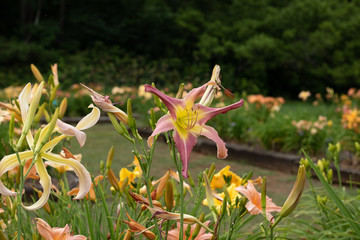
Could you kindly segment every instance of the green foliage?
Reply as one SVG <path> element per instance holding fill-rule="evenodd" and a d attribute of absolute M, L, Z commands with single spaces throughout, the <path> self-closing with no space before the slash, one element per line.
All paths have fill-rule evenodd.
<path fill-rule="evenodd" d="M 359 83 L 360 71 L 360 32 L 360 6 L 358 1 L 312 0 L 270 1 L 254 1 L 237 0 L 225 2 L 183 1 L 165 1 L 139 0 L 130 2 L 109 0 L 100 2 L 95 0 L 70 2 L 60 1 L 39 1 L 32 0 L 3 5 L 1 28 L 5 30 L 3 36 L 12 36 L 0 38 L 0 47 L 5 50 L 0 52 L 0 86 L 4 87 L 8 82 L 17 83 L 26 83 L 30 78 L 23 66 L 34 62 L 40 69 L 47 69 L 49 63 L 59 62 L 68 83 L 92 81 L 115 85 L 130 85 L 142 82 L 155 82 L 166 85 L 171 81 L 206 79 L 207 75 L 203 75 L 216 63 L 221 65 L 226 73 L 223 80 L 225 85 L 234 91 L 242 91 L 261 92 L 268 95 L 280 95 L 294 97 L 301 89 L 310 89 L 314 92 L 323 92 L 326 86 L 333 86 L 336 91 L 342 91 Z"/>

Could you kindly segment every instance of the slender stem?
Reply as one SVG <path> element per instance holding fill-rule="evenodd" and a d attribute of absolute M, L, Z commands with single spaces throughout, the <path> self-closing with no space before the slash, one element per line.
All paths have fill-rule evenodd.
<path fill-rule="evenodd" d="M 102 187 L 102 183 L 98 184 L 100 190 L 100 194 L 102 202 L 102 204 L 106 214 L 106 218 L 108 223 L 108 226 L 110 234 L 111 239 L 115 239 L 113 226 L 110 218 L 111 218 L 108 207 L 107 206 L 106 200 L 104 194 L 103 188 Z"/>
<path fill-rule="evenodd" d="M 95 239 L 94 231 L 92 222 L 91 215 L 89 210 L 88 201 L 85 197 L 84 199 L 86 212 L 87 215 L 88 225 L 90 233 L 91 239 Z"/>

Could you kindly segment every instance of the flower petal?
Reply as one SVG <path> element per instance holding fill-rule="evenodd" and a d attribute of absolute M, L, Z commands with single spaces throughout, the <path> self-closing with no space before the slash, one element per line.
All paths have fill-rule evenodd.
<path fill-rule="evenodd" d="M 95 125 L 98 121 L 100 117 L 100 110 L 96 107 L 95 107 L 91 104 L 89 107 L 93 108 L 92 111 L 81 120 L 80 121 L 76 126 L 76 129 L 80 130 L 84 130 L 89 128 Z"/>
<path fill-rule="evenodd" d="M 176 130 L 174 133 L 174 141 L 179 152 L 182 163 L 182 175 L 186 178 L 188 178 L 188 164 L 191 152 L 197 141 L 197 137 L 190 133 L 189 134 L 188 133 L 186 138 L 181 137 L 179 133 Z"/>
<path fill-rule="evenodd" d="M 229 105 L 225 107 L 219 108 L 212 108 L 203 106 L 199 104 L 195 104 L 195 108 L 199 108 L 200 112 L 199 110 L 198 121 L 199 125 L 203 125 L 209 120 L 219 114 L 223 114 L 231 110 L 236 109 L 242 106 L 243 105 L 243 101 L 242 99 L 236 103 Z"/>
<path fill-rule="evenodd" d="M 58 132 L 65 135 L 70 136 L 75 136 L 77 139 L 81 147 L 85 144 L 86 140 L 86 135 L 85 133 L 70 125 L 58 119 L 56 123 L 58 128 Z"/>
<path fill-rule="evenodd" d="M 155 136 L 160 133 L 168 131 L 172 129 L 174 129 L 174 124 L 171 115 L 168 114 L 163 116 L 157 121 L 155 130 L 153 132 L 149 138 L 148 139 L 148 143 L 149 147 L 151 147 L 153 143 L 154 136 Z"/>
<path fill-rule="evenodd" d="M 34 211 L 41 208 L 42 207 L 46 204 L 50 194 L 51 188 L 51 179 L 41 158 L 39 155 L 35 165 L 38 173 L 40 177 L 40 181 L 39 181 L 43 189 L 43 193 L 36 203 L 30 206 L 24 206 L 23 204 L 24 209 L 28 210 L 29 211 Z"/>
<path fill-rule="evenodd" d="M 23 89 L 19 95 L 19 99 L 18 97 L 21 114 L 22 120 L 24 123 L 25 121 L 29 106 L 29 102 L 31 91 L 31 83 L 28 83 Z"/>
<path fill-rule="evenodd" d="M 0 162 L 0 178 L 6 172 L 14 168 L 19 165 L 19 162 L 17 158 L 16 154 L 12 154 L 10 155 L 4 156 Z M 18 153 L 21 160 L 21 161 L 25 161 L 33 157 L 33 152 L 30 150 L 22 152 Z M 4 195 L 10 195 L 15 196 L 16 194 L 16 192 L 14 192 L 5 187 L 1 180 L 0 181 L 0 193 Z"/>
<path fill-rule="evenodd" d="M 145 90 L 146 92 L 150 92 L 154 94 L 160 98 L 168 109 L 173 119 L 176 119 L 176 111 L 178 107 L 178 106 L 185 107 L 184 105 L 184 101 L 179 99 L 173 98 L 166 95 L 157 89 L 147 84 L 145 86 Z"/>
<path fill-rule="evenodd" d="M 50 150 L 56 146 L 59 142 L 65 138 L 66 138 L 66 135 L 62 135 L 57 137 L 56 137 L 50 141 L 45 144 L 41 150 L 41 152 L 44 152 Z"/>
<path fill-rule="evenodd" d="M 209 126 L 205 125 L 202 127 L 194 127 L 194 128 L 190 130 L 193 131 L 198 134 L 202 135 L 215 142 L 217 146 L 217 157 L 221 159 L 223 159 L 227 157 L 227 151 L 228 151 L 225 145 L 225 143 L 219 136 L 216 130 Z"/>
<path fill-rule="evenodd" d="M 184 100 L 186 103 L 187 107 L 191 107 L 193 106 L 196 99 L 202 95 L 205 91 L 207 87 L 207 84 L 205 84 L 200 87 L 192 89 L 184 98 Z"/>
<path fill-rule="evenodd" d="M 40 234 L 43 238 L 47 240 L 49 239 L 53 239 L 52 234 L 52 229 L 50 225 L 46 222 L 43 220 L 39 218 L 36 218 L 37 222 L 37 229 Z"/>
<path fill-rule="evenodd" d="M 81 163 L 77 161 L 72 159 L 68 159 L 64 158 L 59 155 L 51 153 L 41 153 L 42 157 L 47 160 L 62 164 L 68 165 L 73 168 L 75 172 L 79 179 L 79 188 L 80 190 L 78 194 L 74 199 L 80 199 L 84 197 L 89 191 L 91 187 L 91 178 L 89 173 L 86 169 Z"/>

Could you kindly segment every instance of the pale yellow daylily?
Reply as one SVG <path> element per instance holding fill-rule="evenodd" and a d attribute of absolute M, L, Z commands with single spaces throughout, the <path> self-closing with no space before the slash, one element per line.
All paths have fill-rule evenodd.
<path fill-rule="evenodd" d="M 89 114 L 86 116 L 74 127 L 58 119 L 56 123 L 58 128 L 58 132 L 68 136 L 75 136 L 79 143 L 81 147 L 85 144 L 86 139 L 86 135 L 85 133 L 81 131 L 89 128 L 95 125 L 99 119 L 100 117 L 100 111 L 98 108 L 91 104 L 88 108 L 93 108 L 92 113 L 94 114 Z"/>
<path fill-rule="evenodd" d="M 30 102 L 30 108 L 29 105 L 29 99 L 31 91 L 31 86 L 28 84 L 19 96 L 19 102 L 22 119 L 25 124 L 24 124 L 22 136 L 24 136 L 24 130 L 27 130 L 26 139 L 30 150 L 23 151 L 18 153 L 19 159 L 18 159 L 17 154 L 6 155 L 0 162 L 0 177 L 6 172 L 18 166 L 19 166 L 19 160 L 22 163 L 32 158 L 38 174 L 40 178 L 40 183 L 43 189 L 43 193 L 37 202 L 30 206 L 24 206 L 25 209 L 30 210 L 36 210 L 45 205 L 49 197 L 51 189 L 51 179 L 44 164 L 43 159 L 59 164 L 69 165 L 74 171 L 79 178 L 80 191 L 79 192 L 75 199 L 83 198 L 89 191 L 91 186 L 91 178 L 89 173 L 81 163 L 72 158 L 68 159 L 58 154 L 55 154 L 50 151 L 61 141 L 68 135 L 61 135 L 49 141 L 48 140 L 51 134 L 53 133 L 58 114 L 58 110 L 56 110 L 52 119 L 49 124 L 39 130 L 40 132 L 36 143 L 34 142 L 34 138 L 30 130 L 31 123 L 33 120 L 36 108 L 42 91 L 38 90 Z M 80 121 L 75 129 L 78 130 L 89 128 L 95 124 L 99 118 L 100 114 L 100 110 L 94 107 L 92 112 L 85 117 Z M 7 195 L 15 196 L 17 193 L 6 188 L 0 179 L 0 194 Z M 39 88 L 41 89 L 43 83 L 40 83 Z"/>

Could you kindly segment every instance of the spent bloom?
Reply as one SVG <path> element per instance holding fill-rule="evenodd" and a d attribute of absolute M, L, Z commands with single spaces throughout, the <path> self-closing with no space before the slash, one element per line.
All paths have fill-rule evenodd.
<path fill-rule="evenodd" d="M 46 240 L 84 240 L 88 239 L 85 236 L 81 235 L 76 235 L 72 236 L 70 232 L 70 228 L 67 224 L 65 227 L 61 228 L 56 227 L 52 228 L 49 224 L 42 219 L 40 218 L 36 218 L 37 222 L 37 229 L 41 236 Z"/>
<path fill-rule="evenodd" d="M 248 212 L 252 215 L 262 214 L 261 197 L 261 193 L 257 192 L 257 191 L 254 186 L 249 180 L 248 183 L 246 187 L 242 186 L 237 187 L 236 190 L 246 197 L 248 201 L 245 207 L 247 208 Z M 277 206 L 276 204 L 272 202 L 272 199 L 267 196 L 266 197 L 266 215 L 269 221 L 273 223 L 273 217 L 270 212 L 275 212 L 273 211 L 280 212 L 281 211 L 281 207 Z"/>
<path fill-rule="evenodd" d="M 41 82 L 30 103 L 29 101 L 31 90 L 31 85 L 29 84 L 24 88 L 19 97 L 19 103 L 23 124 L 24 122 L 23 130 L 18 145 L 21 145 L 21 141 L 26 137 L 27 144 L 30 149 L 18 153 L 19 159 L 16 154 L 4 156 L 0 162 L 0 177 L 8 171 L 18 166 L 19 166 L 19 161 L 23 163 L 30 159 L 34 159 L 32 161 L 40 178 L 40 183 L 43 189 L 43 193 L 37 202 L 30 206 L 24 206 L 25 209 L 30 210 L 36 210 L 45 205 L 49 197 L 51 189 L 51 179 L 46 169 L 43 159 L 59 164 L 69 165 L 74 171 L 79 178 L 80 191 L 79 192 L 75 199 L 79 199 L 84 197 L 90 189 L 91 185 L 91 181 L 90 174 L 82 164 L 76 160 L 71 158 L 65 158 L 59 154 L 55 154 L 51 152 L 54 147 L 66 137 L 76 135 L 78 131 L 91 127 L 97 122 L 100 116 L 100 110 L 94 106 L 91 113 L 84 117 L 75 128 L 62 129 L 62 126 L 71 126 L 65 123 L 61 123 L 56 129 L 55 127 L 59 111 L 56 110 L 50 122 L 38 131 L 41 131 L 35 139 L 29 130 L 34 117 L 37 106 L 41 95 L 43 82 Z M 10 190 L 0 181 L 0 194 L 14 196 L 18 193 Z M 55 137 L 49 141 L 50 137 L 55 130 L 63 134 Z"/>
<path fill-rule="evenodd" d="M 182 175 L 187 178 L 188 176 L 188 164 L 191 152 L 197 141 L 197 136 L 202 135 L 212 140 L 216 143 L 218 152 L 217 154 L 218 158 L 227 158 L 227 150 L 223 141 L 218 135 L 217 131 L 212 127 L 205 125 L 207 121 L 221 113 L 224 114 L 230 110 L 238 108 L 243 105 L 243 100 L 238 101 L 238 102 L 222 108 L 213 108 L 204 106 L 200 104 L 195 104 L 195 100 L 199 97 L 203 95 L 209 84 L 204 84 L 203 86 L 193 89 L 182 99 L 173 98 L 166 95 L 157 89 L 149 85 L 145 85 L 145 90 L 154 94 L 160 98 L 169 110 L 169 113 L 160 118 L 157 123 L 156 127 L 152 134 L 148 139 L 148 145 L 152 146 L 154 136 L 165 131 L 174 130 L 174 141 L 179 152 L 183 167 L 182 171 Z"/>
<path fill-rule="evenodd" d="M 128 118 L 127 114 L 118 108 L 113 105 L 111 100 L 110 100 L 109 96 L 104 96 L 98 93 L 92 89 L 82 84 L 80 84 L 84 87 L 91 93 L 90 95 L 95 105 L 102 109 L 103 111 L 108 113 L 112 113 L 121 121 L 126 124 L 128 124 Z"/>

